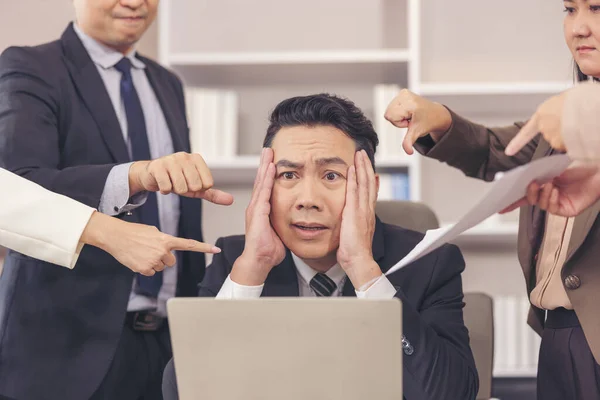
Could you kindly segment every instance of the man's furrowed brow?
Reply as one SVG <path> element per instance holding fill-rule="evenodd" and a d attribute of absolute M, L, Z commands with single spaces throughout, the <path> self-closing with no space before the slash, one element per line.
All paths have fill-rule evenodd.
<path fill-rule="evenodd" d="M 281 167 L 293 169 L 302 169 L 304 166 L 304 164 L 295 162 L 285 159 L 281 159 L 276 163 L 276 167 Z"/>
<path fill-rule="evenodd" d="M 338 157 L 330 157 L 326 158 L 321 158 L 316 160 L 317 165 L 321 166 L 319 167 L 330 165 L 340 165 L 348 167 L 348 164 L 342 158 Z"/>

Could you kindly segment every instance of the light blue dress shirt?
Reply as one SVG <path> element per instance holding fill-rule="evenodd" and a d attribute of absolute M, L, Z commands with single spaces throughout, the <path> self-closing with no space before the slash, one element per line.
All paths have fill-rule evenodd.
<path fill-rule="evenodd" d="M 132 78 L 144 112 L 145 121 L 152 159 L 156 159 L 174 153 L 171 135 L 161 107 L 152 87 L 145 73 L 145 64 L 135 57 L 135 49 L 125 56 L 132 62 Z M 113 67 L 125 55 L 102 44 L 85 34 L 75 23 L 74 29 L 95 64 L 107 90 L 119 122 L 130 155 L 131 157 L 131 146 L 128 138 L 127 121 L 124 105 L 121 99 L 120 89 L 121 73 Z M 148 193 L 142 192 L 130 197 L 128 176 L 131 163 L 117 165 L 109 172 L 98 210 L 106 215 L 115 215 L 135 209 L 144 203 Z M 134 292 L 136 281 L 134 281 L 127 311 L 154 310 L 161 316 L 166 316 L 166 300 L 175 296 L 177 283 L 177 266 L 164 269 L 163 276 L 163 283 L 157 299 L 140 296 Z M 178 195 L 173 194 L 165 195 L 157 194 L 161 231 L 177 237 L 180 212 Z"/>

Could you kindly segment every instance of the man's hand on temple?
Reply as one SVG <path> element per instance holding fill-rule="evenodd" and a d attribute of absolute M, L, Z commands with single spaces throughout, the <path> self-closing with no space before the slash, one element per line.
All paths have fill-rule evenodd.
<path fill-rule="evenodd" d="M 273 149 L 265 148 L 262 153 L 260 164 L 254 186 L 250 203 L 246 210 L 245 231 L 245 247 L 243 253 L 234 263 L 231 274 L 231 280 L 238 284 L 248 286 L 257 286 L 263 284 L 272 268 L 284 260 L 286 252 L 285 246 L 271 225 L 270 220 L 271 205 L 270 201 L 275 178 L 276 167 L 273 163 Z"/>
<path fill-rule="evenodd" d="M 131 195 L 144 191 L 159 191 L 163 194 L 174 193 L 185 197 L 200 198 L 221 205 L 229 205 L 233 203 L 233 195 L 213 188 L 214 182 L 210 171 L 201 155 L 180 152 L 150 161 L 140 161 L 133 163 L 129 171 L 129 182 Z"/>
<path fill-rule="evenodd" d="M 375 227 L 375 206 L 377 198 L 377 182 L 373 167 L 365 151 L 361 150 L 355 154 L 355 164 L 349 167 L 348 172 L 346 192 L 346 202 L 343 210 L 340 237 L 340 245 L 337 252 L 337 259 L 340 265 L 345 271 L 355 288 L 360 289 L 377 279 L 382 273 L 378 265 L 373 259 L 372 244 Z"/>

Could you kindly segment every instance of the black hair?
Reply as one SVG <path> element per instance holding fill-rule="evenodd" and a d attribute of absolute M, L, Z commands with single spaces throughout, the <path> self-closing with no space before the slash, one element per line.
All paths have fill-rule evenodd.
<path fill-rule="evenodd" d="M 371 122 L 355 104 L 351 101 L 337 96 L 324 93 L 295 97 L 284 100 L 278 104 L 272 112 L 269 119 L 270 123 L 264 140 L 263 147 L 271 147 L 274 138 L 281 128 L 299 126 L 332 126 L 342 131 L 355 142 L 357 151 L 365 150 L 374 168 L 375 166 L 375 153 L 379 140 Z"/>

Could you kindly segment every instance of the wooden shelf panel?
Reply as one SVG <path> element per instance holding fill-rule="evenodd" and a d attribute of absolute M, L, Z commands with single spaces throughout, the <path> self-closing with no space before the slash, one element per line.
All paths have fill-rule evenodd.
<path fill-rule="evenodd" d="M 186 82 L 198 86 L 224 86 L 247 85 L 251 86 L 264 85 L 272 86 L 290 84 L 312 84 L 361 83 L 374 85 L 380 83 L 397 83 L 406 84 L 408 65 L 410 55 L 408 50 L 381 50 L 291 52 L 186 54 L 168 56 L 168 64 L 180 74 Z"/>
<path fill-rule="evenodd" d="M 167 62 L 172 65 L 189 65 L 202 66 L 215 65 L 219 66 L 230 65 L 238 65 L 242 66 L 257 65 L 316 64 L 339 64 L 390 63 L 409 62 L 411 53 L 405 49 L 390 49 L 388 50 L 337 50 L 295 51 L 263 52 L 231 52 L 209 53 L 183 53 L 168 55 Z"/>
<path fill-rule="evenodd" d="M 472 82 L 456 83 L 424 83 L 419 86 L 419 94 L 426 96 L 454 96 L 461 95 L 465 96 L 476 95 L 516 95 L 539 94 L 550 95 L 559 93 L 574 85 L 570 82 L 549 81 L 545 82 L 525 81 L 523 82 Z"/>

